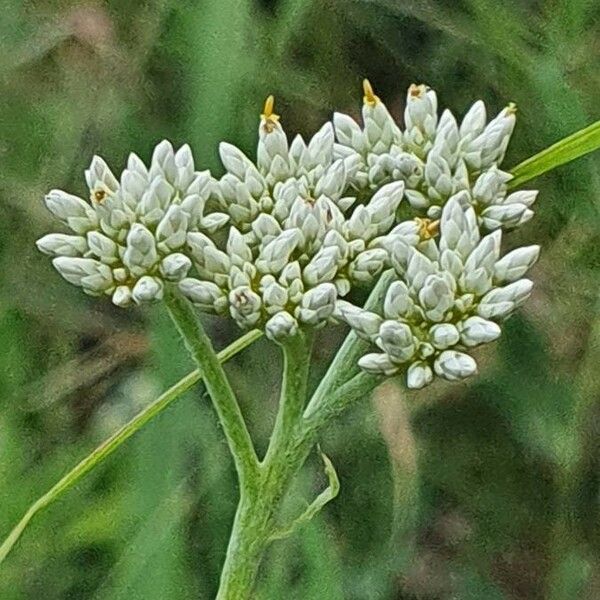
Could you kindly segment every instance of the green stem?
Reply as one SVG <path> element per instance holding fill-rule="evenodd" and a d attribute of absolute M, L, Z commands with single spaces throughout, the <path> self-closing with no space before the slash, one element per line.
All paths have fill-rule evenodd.
<path fill-rule="evenodd" d="M 243 492 L 240 498 L 232 529 L 225 562 L 222 571 L 219 589 L 216 600 L 249 600 L 253 597 L 253 593 L 261 561 L 268 544 L 269 534 L 272 528 L 273 515 L 277 504 L 273 487 L 267 487 L 263 482 L 262 491 Z"/>
<path fill-rule="evenodd" d="M 32 504 L 5 540 L 0 547 L 0 564 L 4 560 L 20 537 L 32 518 L 70 489 L 88 473 L 98 466 L 128 439 L 156 416 L 166 409 L 169 405 L 196 384 L 202 377 L 200 370 L 195 370 L 187 375 L 165 392 L 157 399 L 141 411 L 115 433 L 101 444 L 67 473 L 47 492 Z M 244 335 L 216 355 L 219 361 L 225 362 L 261 337 L 262 333 L 256 329 Z"/>
<path fill-rule="evenodd" d="M 202 372 L 207 390 L 211 397 L 227 439 L 239 478 L 242 489 L 254 484 L 259 466 L 259 462 L 243 416 L 232 388 L 209 339 L 188 300 L 182 297 L 176 291 L 170 290 L 165 300 L 170 315 L 185 342 L 187 348 Z"/>
<path fill-rule="evenodd" d="M 354 332 L 350 331 L 335 356 L 329 368 L 310 401 L 305 412 L 305 417 L 313 413 L 320 405 L 328 402 L 327 398 L 345 382 L 349 380 L 360 371 L 357 364 L 359 359 L 369 348 L 369 342 L 361 339 Z M 390 284 L 395 277 L 394 271 L 390 269 L 382 274 L 379 280 L 371 292 L 364 306 L 365 310 L 372 310 L 381 305 Z"/>
<path fill-rule="evenodd" d="M 312 340 L 312 333 L 300 332 L 286 340 L 282 345 L 284 365 L 278 413 L 266 455 L 260 467 L 258 487 L 243 489 L 234 522 L 221 579 L 217 600 L 245 600 L 251 597 L 263 555 L 270 541 L 274 526 L 274 517 L 290 481 L 304 463 L 288 456 L 287 447 L 293 438 L 294 430 L 301 421 L 306 399 Z"/>
<path fill-rule="evenodd" d="M 279 406 L 276 421 L 264 461 L 266 468 L 272 468 L 273 461 L 281 454 L 294 429 L 301 417 L 306 404 L 307 386 L 309 371 L 313 334 L 309 332 L 299 332 L 298 334 L 287 339 L 282 345 L 284 364 Z"/>
<path fill-rule="evenodd" d="M 508 188 L 514 188 L 544 173 L 600 148 L 600 120 L 591 125 L 565 138 L 522 162 L 511 170 L 514 177 L 508 184 Z"/>
<path fill-rule="evenodd" d="M 296 444 L 303 446 L 314 444 L 317 434 L 335 417 L 341 413 L 353 403 L 367 396 L 383 381 L 383 377 L 369 374 L 365 372 L 360 372 L 333 392 L 323 397 L 323 401 L 307 408 L 304 414 L 302 426 Z"/>
<path fill-rule="evenodd" d="M 235 519 L 217 600 L 248 600 L 251 596 L 262 557 L 275 532 L 274 517 L 293 476 L 300 470 L 317 440 L 318 433 L 334 417 L 356 400 L 370 393 L 381 379 L 365 373 L 351 374 L 356 372 L 355 364 L 364 349 L 364 342 L 351 332 L 331 365 L 325 378 L 303 414 L 310 357 L 310 345 L 303 336 L 296 336 L 284 343 L 284 372 L 279 412 L 266 456 L 261 466 L 261 480 L 259 494 L 252 490 L 246 495 L 242 494 Z M 381 301 L 392 275 L 386 272 L 368 299 L 369 307 Z"/>

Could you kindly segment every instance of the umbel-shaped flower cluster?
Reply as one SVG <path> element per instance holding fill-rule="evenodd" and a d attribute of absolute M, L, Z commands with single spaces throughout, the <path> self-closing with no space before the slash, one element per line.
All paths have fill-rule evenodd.
<path fill-rule="evenodd" d="M 358 364 L 367 371 L 389 375 L 396 373 L 408 364 L 407 383 L 410 388 L 420 388 L 432 382 L 434 373 L 449 380 L 460 380 L 476 372 L 476 363 L 466 350 L 497 339 L 501 332 L 498 323 L 505 319 L 529 297 L 533 283 L 522 277 L 538 258 L 539 246 L 521 247 L 500 258 L 501 233 L 500 229 L 481 238 L 474 209 L 464 191 L 450 199 L 443 209 L 440 238 L 415 247 L 408 245 L 399 237 L 392 241 L 391 259 L 398 278 L 388 288 L 383 307 L 383 316 L 361 309 L 341 300 L 337 304 L 336 314 L 362 337 L 373 342 L 381 351 L 362 356 Z"/>
<path fill-rule="evenodd" d="M 480 225 L 490 230 L 502 227 L 515 227 L 527 221 L 534 215 L 530 208 L 538 193 L 534 191 L 520 191 L 507 195 L 506 184 L 512 176 L 498 168 L 504 157 L 515 123 L 516 107 L 511 104 L 487 124 L 485 104 L 481 101 L 475 102 L 459 124 L 450 110 L 446 109 L 438 120 L 436 93 L 425 85 L 411 85 L 408 91 L 404 113 L 405 131 L 400 129 L 381 100 L 375 95 L 369 82 L 364 81 L 363 129 L 348 115 L 335 113 L 333 121 L 338 141 L 334 155 L 360 163 L 352 178 L 352 185 L 359 190 L 377 188 L 389 181 L 402 181 L 406 184 L 405 196 L 414 209 L 426 212 L 430 218 L 439 218 L 443 204 L 458 191 L 467 191 L 469 202 L 474 206 Z"/>
<path fill-rule="evenodd" d="M 404 183 L 394 182 L 380 187 L 366 204 L 357 205 L 354 197 L 344 195 L 358 163 L 355 157 L 334 160 L 334 131 L 329 122 L 307 143 L 297 135 L 290 145 L 273 109 L 271 96 L 266 103 L 259 127 L 258 160 L 256 166 L 235 146 L 223 143 L 219 151 L 227 172 L 215 185 L 214 192 L 221 208 L 229 213 L 232 221 L 226 248 L 220 251 L 207 235 L 189 234 L 187 244 L 198 275 L 181 281 L 180 288 L 187 297 L 204 310 L 222 313 L 229 312 L 242 327 L 265 327 L 270 338 L 277 339 L 293 334 L 299 326 L 323 326 L 333 313 L 337 297 L 346 295 L 354 284 L 370 284 L 388 263 L 388 253 L 381 245 L 382 237 L 395 225 L 397 209 L 403 197 Z"/>
<path fill-rule="evenodd" d="M 488 123 L 483 102 L 476 102 L 459 124 L 447 109 L 438 120 L 436 93 L 422 85 L 409 87 L 403 131 L 365 80 L 362 127 L 349 117 L 336 113 L 307 143 L 299 134 L 290 142 L 274 112 L 273 97 L 268 97 L 260 120 L 256 163 L 232 144 L 222 143 L 219 149 L 226 174 L 215 180 L 208 171 L 197 172 L 188 146 L 175 152 L 167 141 L 156 146 L 149 169 L 133 154 L 118 181 L 101 158 L 95 157 L 86 173 L 90 202 L 55 189 L 46 198 L 46 205 L 73 233 L 51 233 L 36 242 L 42 251 L 55 257 L 52 263 L 65 279 L 93 295 L 108 294 L 117 306 L 161 300 L 166 285 L 175 287 L 202 311 L 231 316 L 242 328 L 263 328 L 269 338 L 281 341 L 301 328 L 321 327 L 330 321 L 344 321 L 382 350 L 361 358 L 360 365 L 370 372 L 391 374 L 408 368 L 408 385 L 418 388 L 432 381 L 433 373 L 455 380 L 475 372 L 475 363 L 465 350 L 499 336 L 498 322 L 510 314 L 530 294 L 531 282 L 520 278 L 536 259 L 538 247 L 520 249 L 500 258 L 501 231 L 529 221 L 537 191 L 506 192 L 511 175 L 499 169 L 515 123 L 515 108 L 511 105 Z M 388 289 L 382 317 L 341 300 L 356 286 L 371 286 L 384 269 L 393 267 L 398 278 Z"/>
<path fill-rule="evenodd" d="M 96 156 L 85 174 L 90 194 L 90 203 L 60 190 L 53 190 L 45 198 L 46 207 L 75 234 L 50 233 L 36 242 L 42 252 L 54 256 L 53 265 L 65 279 L 91 295 L 111 295 L 114 303 L 119 306 L 158 300 L 163 297 L 164 282 L 176 282 L 185 277 L 191 266 L 191 259 L 182 252 L 189 231 L 214 232 L 228 221 L 228 216 L 221 213 L 203 214 L 209 194 L 211 179 L 209 172 L 196 172 L 190 148 L 186 145 L 175 153 L 170 143 L 164 140 L 155 149 L 149 170 L 135 154 L 130 155 L 126 169 L 118 181 L 103 160 Z"/>

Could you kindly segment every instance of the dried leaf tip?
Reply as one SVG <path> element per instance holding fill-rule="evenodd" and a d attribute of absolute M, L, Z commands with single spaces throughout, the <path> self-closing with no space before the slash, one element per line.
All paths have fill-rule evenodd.
<path fill-rule="evenodd" d="M 364 95 L 363 100 L 365 104 L 371 106 L 375 106 L 379 101 L 379 97 L 374 94 L 373 88 L 369 80 L 365 78 L 363 81 L 363 87 Z"/>

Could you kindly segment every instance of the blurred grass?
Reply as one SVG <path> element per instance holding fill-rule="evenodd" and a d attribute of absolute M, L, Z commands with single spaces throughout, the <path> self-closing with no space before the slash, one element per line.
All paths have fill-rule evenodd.
<path fill-rule="evenodd" d="M 519 107 L 518 125 L 506 164 L 511 166 L 599 118 L 600 1 L 592 0 L 517 1 L 451 0 L 238 0 L 97 2 L 1 0 L 0 33 L 0 532 L 7 532 L 31 501 L 52 485 L 61 474 L 147 402 L 191 368 L 172 327 L 158 309 L 128 313 L 87 298 L 59 280 L 32 244 L 51 225 L 39 199 L 52 186 L 83 194 L 83 170 L 94 152 L 118 168 L 132 149 L 146 158 L 160 138 L 191 143 L 199 164 L 218 170 L 217 142 L 225 138 L 252 152 L 258 113 L 267 94 L 274 93 L 285 127 L 310 135 L 334 109 L 358 114 L 361 77 L 368 76 L 391 109 L 398 115 L 409 83 L 425 81 L 437 89 L 442 104 L 460 113 L 479 96 L 496 111 L 512 99 Z M 342 484 L 340 496 L 293 538 L 273 545 L 258 595 L 262 599 L 488 599 L 596 598 L 600 595 L 599 454 L 598 291 L 600 260 L 598 154 L 560 168 L 534 182 L 541 190 L 535 221 L 509 239 L 511 245 L 526 239 L 544 245 L 531 304 L 511 322 L 503 340 L 483 356 L 482 376 L 463 386 L 435 386 L 427 397 L 411 394 L 399 405 L 391 388 L 373 405 L 358 406 L 322 437 L 323 448 L 336 465 Z M 9 600 L 213 598 L 235 504 L 235 481 L 224 441 L 209 404 L 198 389 L 189 393 L 33 525 L 0 572 L 0 598 Z M 243 408 L 263 449 L 272 423 L 280 361 L 276 349 L 262 340 L 228 369 L 243 397 Z M 333 329 L 319 340 L 314 376 L 318 380 L 341 332 Z M 324 484 L 316 457 L 297 485 L 310 499 Z M 210 321 L 215 337 L 224 343 L 236 334 L 230 324 Z M 406 474 L 417 467 L 417 481 Z"/>

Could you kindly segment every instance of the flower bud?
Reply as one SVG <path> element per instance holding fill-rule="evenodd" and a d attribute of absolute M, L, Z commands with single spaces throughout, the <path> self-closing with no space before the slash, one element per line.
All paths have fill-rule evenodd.
<path fill-rule="evenodd" d="M 414 355 L 416 348 L 414 337 L 410 328 L 407 324 L 391 320 L 387 320 L 382 323 L 379 330 L 379 336 L 377 340 L 377 345 L 389 355 L 394 362 L 406 362 Z"/>
<path fill-rule="evenodd" d="M 132 291 L 132 295 L 133 299 L 137 304 L 141 304 L 160 300 L 163 298 L 164 290 L 164 286 L 162 282 L 159 278 L 145 275 L 137 281 Z"/>
<path fill-rule="evenodd" d="M 82 287 L 87 291 L 91 293 L 101 293 L 113 287 L 114 283 L 110 267 L 94 259 L 87 258 L 61 256 L 53 259 L 52 263 L 61 276 L 71 284 Z"/>
<path fill-rule="evenodd" d="M 80 198 L 60 190 L 52 190 L 45 196 L 45 203 L 49 211 L 53 214 L 60 220 L 67 225 L 76 233 L 81 235 L 96 227 L 98 223 L 98 219 L 95 210 Z"/>
<path fill-rule="evenodd" d="M 495 263 L 494 270 L 494 279 L 500 282 L 512 282 L 522 277 L 531 267 L 537 260 L 539 256 L 540 247 L 536 245 L 518 248 L 508 253 L 501 259 Z"/>
<path fill-rule="evenodd" d="M 121 285 L 116 288 L 112 295 L 112 302 L 117 306 L 124 308 L 130 306 L 133 300 L 132 293 L 131 289 L 126 285 Z"/>
<path fill-rule="evenodd" d="M 276 274 L 280 272 L 289 261 L 290 257 L 302 239 L 302 235 L 299 229 L 289 229 L 284 231 L 276 238 L 265 246 L 261 251 L 255 262 L 258 269 L 264 273 L 271 273 Z"/>
<path fill-rule="evenodd" d="M 399 365 L 393 363 L 386 353 L 369 353 L 359 359 L 358 364 L 362 369 L 370 373 L 378 375 L 394 375 L 399 369 Z"/>
<path fill-rule="evenodd" d="M 174 253 L 165 257 L 160 264 L 160 271 L 164 278 L 170 281 L 179 281 L 186 277 L 192 265 L 191 260 L 186 256 L 180 253 Z"/>
<path fill-rule="evenodd" d="M 418 361 L 411 364 L 407 371 L 407 386 L 411 389 L 420 389 L 430 384 L 433 379 L 433 373 L 428 364 L 422 361 Z"/>
<path fill-rule="evenodd" d="M 131 272 L 135 276 L 140 276 L 146 273 L 150 268 L 154 266 L 158 259 L 157 251 L 153 234 L 143 225 L 139 223 L 135 223 L 132 227 L 127 237 L 127 246 L 123 256 L 123 263 Z"/>
<path fill-rule="evenodd" d="M 453 346 L 459 343 L 460 335 L 457 329 L 453 324 L 445 323 L 441 324 L 435 325 L 429 329 L 429 334 L 432 345 L 437 349 L 444 350 Z"/>
<path fill-rule="evenodd" d="M 337 139 L 341 145 L 353 148 L 356 152 L 361 153 L 365 152 L 367 147 L 361 128 L 350 116 L 340 113 L 334 113 L 333 118 L 333 123 Z"/>
<path fill-rule="evenodd" d="M 298 323 L 295 318 L 286 311 L 282 311 L 277 313 L 267 321 L 265 328 L 265 332 L 268 338 L 274 341 L 281 341 L 296 334 L 298 330 Z"/>
<path fill-rule="evenodd" d="M 48 234 L 36 241 L 36 245 L 39 250 L 45 254 L 52 256 L 66 256 L 71 257 L 80 256 L 86 252 L 88 248 L 85 237 L 55 233 L 57 234 Z"/>
<path fill-rule="evenodd" d="M 381 273 L 388 259 L 388 255 L 386 251 L 380 248 L 373 248 L 362 252 L 349 264 L 348 274 L 351 281 L 358 282 L 371 282 L 375 277 Z"/>
<path fill-rule="evenodd" d="M 172 144 L 167 140 L 163 140 L 154 149 L 151 161 L 151 166 L 149 172 L 150 181 L 158 176 L 173 184 L 176 182 L 177 174 L 177 167 L 175 161 L 175 154 Z"/>
<path fill-rule="evenodd" d="M 113 240 L 97 231 L 91 231 L 87 233 L 87 245 L 90 251 L 103 262 L 107 264 L 112 264 L 119 260 L 119 248 Z"/>
<path fill-rule="evenodd" d="M 485 319 L 502 319 L 506 317 L 525 301 L 529 296 L 533 286 L 533 282 L 527 279 L 521 279 L 502 287 L 493 289 L 483 297 L 478 307 L 478 314 Z"/>
<path fill-rule="evenodd" d="M 171 205 L 158 225 L 156 231 L 156 239 L 158 243 L 158 247 L 161 251 L 166 252 L 172 251 L 180 248 L 185 244 L 188 226 L 188 216 L 179 205 Z"/>
<path fill-rule="evenodd" d="M 201 310 L 209 312 L 221 312 L 217 307 L 223 304 L 223 300 L 225 300 L 225 294 L 217 285 L 209 281 L 200 281 L 194 278 L 187 278 L 180 281 L 178 286 L 183 295 L 189 299 L 194 305 L 198 306 Z"/>
<path fill-rule="evenodd" d="M 500 327 L 495 323 L 477 316 L 472 316 L 463 322 L 460 337 L 462 342 L 465 346 L 472 347 L 493 341 L 499 337 L 501 333 Z"/>
<path fill-rule="evenodd" d="M 308 325 L 315 326 L 325 322 L 333 314 L 337 295 L 337 291 L 334 285 L 330 283 L 322 283 L 304 293 L 301 300 L 300 307 L 298 307 L 296 317 L 302 322 Z"/>
<path fill-rule="evenodd" d="M 257 324 L 261 316 L 261 299 L 259 295 L 254 292 L 248 287 L 239 287 L 233 289 L 229 294 L 230 312 L 232 317 L 243 327 L 252 327 Z"/>
<path fill-rule="evenodd" d="M 335 307 L 335 318 L 349 325 L 356 334 L 366 340 L 373 341 L 378 334 L 382 321 L 381 317 L 376 314 L 355 306 L 348 302 L 341 300 L 337 300 Z"/>
<path fill-rule="evenodd" d="M 455 381 L 463 379 L 477 372 L 477 365 L 474 359 L 469 355 L 459 352 L 450 350 L 446 350 L 437 357 L 434 363 L 434 371 L 440 376 L 450 381 Z"/>

